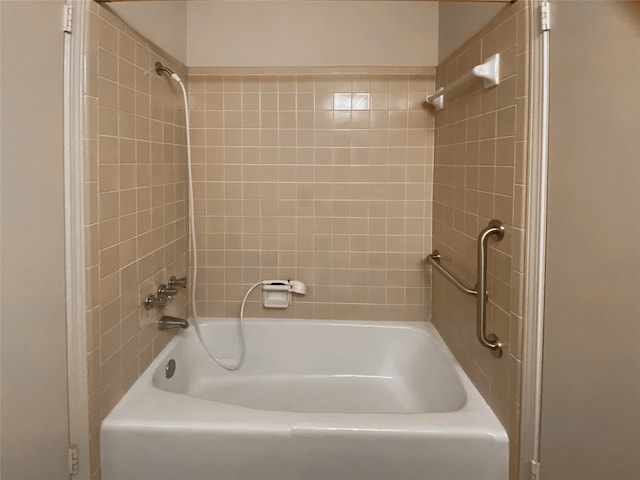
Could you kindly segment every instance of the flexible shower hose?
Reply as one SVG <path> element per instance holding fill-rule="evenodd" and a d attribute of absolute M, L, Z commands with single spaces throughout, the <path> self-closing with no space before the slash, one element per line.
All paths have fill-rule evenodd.
<path fill-rule="evenodd" d="M 188 182 L 189 186 L 188 192 L 189 198 L 189 219 L 190 229 L 189 233 L 192 259 L 192 273 L 190 295 L 191 310 L 193 317 L 193 324 L 195 328 L 198 339 L 203 348 L 210 358 L 223 368 L 231 371 L 239 369 L 242 365 L 246 356 L 246 349 L 244 325 L 244 310 L 247 299 L 250 293 L 264 282 L 258 282 L 251 286 L 245 295 L 241 305 L 239 322 L 238 323 L 239 333 L 240 353 L 238 358 L 235 363 L 227 363 L 209 351 L 203 339 L 197 316 L 196 303 L 197 269 L 198 269 L 197 252 L 197 245 L 195 231 L 194 198 L 193 189 L 192 162 L 191 150 L 190 127 L 188 100 L 186 89 L 178 74 L 172 73 L 171 78 L 177 82 L 181 88 L 184 102 L 187 151 Z"/>

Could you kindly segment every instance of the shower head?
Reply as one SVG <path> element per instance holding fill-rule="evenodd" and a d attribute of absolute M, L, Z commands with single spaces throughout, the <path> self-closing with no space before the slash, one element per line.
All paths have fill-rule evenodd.
<path fill-rule="evenodd" d="M 162 63 L 158 61 L 158 62 L 155 63 L 155 70 L 158 75 L 162 75 L 162 73 L 166 73 L 170 76 L 174 76 L 174 72 L 170 69 L 162 64 Z"/>

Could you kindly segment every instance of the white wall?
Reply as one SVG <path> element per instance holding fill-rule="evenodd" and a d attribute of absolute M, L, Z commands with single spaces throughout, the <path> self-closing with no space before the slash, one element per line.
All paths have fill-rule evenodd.
<path fill-rule="evenodd" d="M 364 65 L 387 66 L 436 66 L 438 58 L 438 2 L 410 1 L 331 1 L 231 1 L 202 0 L 189 2 L 157 1 L 110 3 L 109 7 L 128 22 L 134 28 L 187 66 L 357 66 Z"/>
<path fill-rule="evenodd" d="M 185 65 L 187 57 L 186 40 L 187 1 L 144 1 L 142 2 L 123 2 L 104 4 L 122 18 L 126 20 L 128 24 Z"/>
<path fill-rule="evenodd" d="M 220 2 L 188 2 L 187 11 L 187 66 L 303 66 L 358 65 L 435 66 L 437 62 L 438 8 L 437 2 L 386 1 L 366 2 L 358 1 Z"/>
<path fill-rule="evenodd" d="M 640 129 L 640 91 L 637 80 L 640 75 L 640 3 L 625 1 L 551 1 L 553 25 L 550 37 L 550 85 L 549 202 L 542 414 L 541 459 L 541 480 L 628 480 L 640 478 L 640 294 L 640 219 L 638 204 Z M 601 102 L 594 98 L 607 86 Z"/>
<path fill-rule="evenodd" d="M 116 2 L 107 5 L 141 33 L 187 66 L 302 66 L 325 65 L 437 65 L 506 6 L 501 3 L 484 3 L 409 1 L 268 1 L 264 2 L 241 0 L 229 2 L 213 0 L 181 1 Z"/>
<path fill-rule="evenodd" d="M 439 63 L 443 61 L 469 38 L 484 26 L 501 10 L 507 6 L 502 3 L 476 3 L 454 2 L 440 2 L 439 17 L 438 58 Z"/>
<path fill-rule="evenodd" d="M 2 301 L 0 305 L 2 338 L 0 362 L 2 386 L 0 411 L 2 459 L 0 476 L 6 480 L 69 479 L 67 463 L 68 429 L 66 353 L 63 188 L 63 36 L 61 22 L 64 2 L 60 0 L 24 1 L 0 1 L 1 19 L 0 29 L 1 97 L 0 127 L 2 136 L 0 171 L 0 228 Z"/>

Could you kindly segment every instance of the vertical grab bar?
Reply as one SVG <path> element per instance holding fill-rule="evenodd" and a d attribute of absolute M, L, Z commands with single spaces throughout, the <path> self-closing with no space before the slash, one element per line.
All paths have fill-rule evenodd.
<path fill-rule="evenodd" d="M 477 327 L 477 338 L 482 345 L 490 349 L 496 358 L 502 357 L 502 344 L 496 335 L 486 333 L 486 321 L 487 291 L 486 287 L 487 281 L 487 243 L 490 236 L 495 235 L 497 240 L 501 240 L 504 236 L 505 229 L 503 224 L 498 220 L 493 219 L 486 228 L 482 230 L 478 238 L 477 249 L 477 307 L 476 311 Z"/>
<path fill-rule="evenodd" d="M 474 290 L 467 286 L 457 278 L 441 264 L 441 257 L 439 252 L 435 249 L 426 259 L 455 286 L 464 293 L 476 295 L 476 333 L 478 341 L 485 347 L 490 349 L 496 358 L 502 357 L 502 344 L 496 335 L 486 333 L 486 309 L 488 296 L 486 291 L 487 277 L 487 244 L 490 236 L 495 235 L 497 240 L 501 240 L 504 236 L 505 228 L 501 221 L 495 219 L 490 221 L 489 225 L 479 233 L 477 244 L 477 283 Z"/>

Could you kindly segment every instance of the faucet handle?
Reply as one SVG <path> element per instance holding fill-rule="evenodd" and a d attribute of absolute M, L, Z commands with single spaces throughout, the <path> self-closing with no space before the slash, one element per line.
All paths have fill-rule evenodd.
<path fill-rule="evenodd" d="M 146 310 L 150 310 L 155 307 L 164 307 L 167 303 L 170 297 L 161 297 L 156 294 L 150 294 L 145 298 L 144 306 Z"/>
<path fill-rule="evenodd" d="M 173 287 L 170 285 L 168 286 L 164 284 L 163 284 L 161 285 L 160 285 L 157 291 L 157 296 L 161 298 L 166 297 L 171 298 L 177 295 L 177 289 Z"/>
<path fill-rule="evenodd" d="M 174 275 L 169 279 L 168 286 L 171 288 L 175 289 L 178 287 L 182 288 L 186 288 L 187 284 L 187 280 L 188 280 L 186 276 L 184 277 L 178 278 Z"/>

